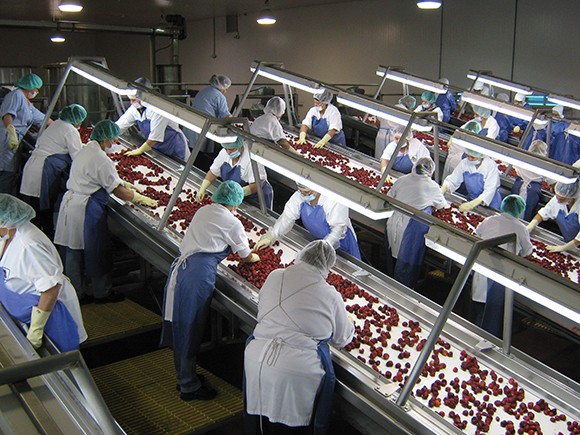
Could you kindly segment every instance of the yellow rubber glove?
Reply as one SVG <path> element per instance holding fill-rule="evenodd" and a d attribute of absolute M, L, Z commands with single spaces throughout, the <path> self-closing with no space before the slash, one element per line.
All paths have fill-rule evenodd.
<path fill-rule="evenodd" d="M 153 148 L 146 143 L 145 142 L 142 146 L 137 149 L 130 151 L 125 154 L 128 156 L 137 156 L 149 151 Z"/>
<path fill-rule="evenodd" d="M 140 187 L 134 185 L 126 181 L 123 181 L 123 187 L 125 187 L 125 188 L 133 191 L 136 192 L 142 193 L 143 191 L 144 190 Z"/>
<path fill-rule="evenodd" d="M 299 145 L 303 145 L 306 144 L 306 132 L 300 132 L 299 137 L 297 144 Z"/>
<path fill-rule="evenodd" d="M 535 219 L 532 219 L 532 221 L 530 221 L 526 227 L 526 228 L 530 234 L 535 228 L 536 228 L 539 223 L 539 221 Z"/>
<path fill-rule="evenodd" d="M 195 201 L 197 202 L 201 202 L 204 198 L 205 196 L 205 192 L 210 185 L 212 183 L 208 180 L 204 179 L 202 182 L 199 190 L 195 197 Z"/>
<path fill-rule="evenodd" d="M 12 151 L 16 151 L 18 149 L 19 143 L 17 133 L 15 128 L 14 125 L 10 124 L 6 127 L 6 129 L 9 141 L 9 146 Z"/>
<path fill-rule="evenodd" d="M 247 185 L 243 187 L 243 191 L 244 197 L 251 195 L 252 193 L 250 185 Z"/>
<path fill-rule="evenodd" d="M 158 201 L 150 198 L 141 194 L 137 192 L 134 192 L 134 198 L 133 196 L 132 202 L 136 204 L 143 205 L 151 207 L 157 207 L 158 205 Z"/>
<path fill-rule="evenodd" d="M 448 185 L 444 183 L 441 187 L 441 193 L 444 195 L 449 189 Z"/>
<path fill-rule="evenodd" d="M 459 211 L 462 212 L 468 211 L 473 209 L 482 203 L 483 203 L 483 200 L 479 198 L 476 198 L 470 201 L 466 202 L 465 202 L 458 206 Z"/>
<path fill-rule="evenodd" d="M 522 129 L 518 126 L 515 126 L 513 129 L 513 133 L 517 133 L 516 134 L 520 132 L 521 130 Z"/>
<path fill-rule="evenodd" d="M 270 231 L 267 232 L 267 233 L 261 236 L 261 237 L 256 244 L 254 248 L 255 251 L 260 250 L 271 246 L 276 240 L 276 238 L 274 234 Z"/>
<path fill-rule="evenodd" d="M 42 344 L 42 339 L 44 332 L 44 328 L 50 316 L 51 312 L 42 310 L 35 306 L 36 307 L 32 307 L 31 316 L 31 320 L 29 329 L 27 334 L 27 338 L 35 349 L 38 349 Z"/>
<path fill-rule="evenodd" d="M 574 239 L 563 245 L 553 246 L 555 245 L 546 246 L 546 249 L 550 252 L 560 252 L 573 249 L 575 246 L 576 248 L 576 243 Z"/>
<path fill-rule="evenodd" d="M 325 134 L 323 138 L 314 145 L 314 148 L 321 148 L 325 146 L 332 138 L 330 135 L 326 134 Z"/>
<path fill-rule="evenodd" d="M 256 254 L 255 253 L 251 253 L 250 257 L 248 259 L 244 259 L 243 262 L 246 263 L 254 263 L 260 261 L 260 257 Z"/>

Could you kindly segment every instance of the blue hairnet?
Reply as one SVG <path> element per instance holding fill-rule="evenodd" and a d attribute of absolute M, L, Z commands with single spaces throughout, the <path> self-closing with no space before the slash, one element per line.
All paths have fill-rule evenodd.
<path fill-rule="evenodd" d="M 223 90 L 228 89 L 231 85 L 231 79 L 228 77 L 224 75 L 213 75 L 210 79 L 209 84 L 210 82 L 210 85 L 219 90 Z"/>
<path fill-rule="evenodd" d="M 570 184 L 566 184 L 561 182 L 557 182 L 554 189 L 556 194 L 562 197 L 569 198 L 573 198 L 577 194 L 578 190 L 578 180 L 574 181 L 576 182 Z"/>
<path fill-rule="evenodd" d="M 239 206 L 242 202 L 244 197 L 244 193 L 242 188 L 240 184 L 232 180 L 227 180 L 220 185 L 212 196 L 212 200 L 216 203 L 235 207 Z"/>
<path fill-rule="evenodd" d="M 15 86 L 22 89 L 29 90 L 37 89 L 42 87 L 43 83 L 42 79 L 38 75 L 31 73 L 16 80 Z"/>
<path fill-rule="evenodd" d="M 526 202 L 520 195 L 512 194 L 505 197 L 502 201 L 500 206 L 500 210 L 513 216 L 514 217 L 518 218 L 522 216 L 525 210 Z"/>
<path fill-rule="evenodd" d="M 481 106 L 474 105 L 473 107 L 473 111 L 478 115 L 486 118 L 490 116 L 491 114 L 491 110 Z"/>
<path fill-rule="evenodd" d="M 324 89 L 323 91 L 319 93 L 313 94 L 313 98 L 318 101 L 325 104 L 329 104 L 332 100 L 333 95 L 328 89 Z"/>
<path fill-rule="evenodd" d="M 1 193 L 0 196 L 0 228 L 15 228 L 26 222 L 27 222 L 34 218 L 36 214 L 32 207 L 21 200 L 9 194 Z"/>
<path fill-rule="evenodd" d="M 269 99 L 264 109 L 264 113 L 271 113 L 280 118 L 284 113 L 286 109 L 286 102 L 281 98 L 276 96 Z"/>
<path fill-rule="evenodd" d="M 465 152 L 467 155 L 478 158 L 484 158 L 485 156 L 485 155 L 481 153 L 471 149 L 466 149 Z"/>
<path fill-rule="evenodd" d="M 148 78 L 144 77 L 139 77 L 134 80 L 134 83 L 138 84 L 144 87 L 149 89 L 153 89 L 152 83 L 151 82 Z"/>
<path fill-rule="evenodd" d="M 63 121 L 76 126 L 81 124 L 85 119 L 87 115 L 86 109 L 82 106 L 78 104 L 70 104 L 62 109 L 59 113 L 59 118 Z"/>
<path fill-rule="evenodd" d="M 421 94 L 421 99 L 431 104 L 435 103 L 436 99 L 436 97 L 434 93 L 432 92 L 426 91 Z"/>
<path fill-rule="evenodd" d="M 548 148 L 547 144 L 543 141 L 539 140 L 533 140 L 528 149 L 529 152 L 537 154 L 546 157 L 548 154 Z"/>
<path fill-rule="evenodd" d="M 402 105 L 407 109 L 409 110 L 413 110 L 416 106 L 416 98 L 410 95 L 405 95 L 407 96 L 401 97 L 398 101 L 398 103 Z"/>
<path fill-rule="evenodd" d="M 334 249 L 330 243 L 324 240 L 316 240 L 309 243 L 297 254 L 296 263 L 302 262 L 310 265 L 318 269 L 325 278 L 336 262 L 336 254 Z"/>
<path fill-rule="evenodd" d="M 422 157 L 417 160 L 413 169 L 414 172 L 419 175 L 423 175 L 431 177 L 435 169 L 435 164 L 433 160 L 429 157 Z"/>
<path fill-rule="evenodd" d="M 121 129 L 117 124 L 110 120 L 102 120 L 97 123 L 94 127 L 90 137 L 92 139 L 100 142 L 113 139 L 117 137 L 121 134 Z"/>
<path fill-rule="evenodd" d="M 229 149 L 235 149 L 242 148 L 244 141 L 243 143 L 243 138 L 240 136 L 238 136 L 235 142 L 227 143 L 223 143 L 220 145 L 224 148 Z"/>

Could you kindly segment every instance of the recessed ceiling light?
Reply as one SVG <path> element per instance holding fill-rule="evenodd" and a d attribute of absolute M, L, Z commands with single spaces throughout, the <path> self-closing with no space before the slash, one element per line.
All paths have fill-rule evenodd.
<path fill-rule="evenodd" d="M 442 4 L 442 0 L 418 0 L 417 2 L 417 6 L 422 9 L 438 9 Z"/>
<path fill-rule="evenodd" d="M 76 13 L 82 11 L 83 7 L 79 0 L 61 0 L 58 7 L 60 11 L 65 12 L 71 12 Z"/>

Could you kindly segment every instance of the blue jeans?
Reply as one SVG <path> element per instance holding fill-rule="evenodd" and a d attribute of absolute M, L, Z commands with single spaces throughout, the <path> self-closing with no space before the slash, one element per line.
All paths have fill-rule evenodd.
<path fill-rule="evenodd" d="M 83 284 L 83 263 L 84 259 L 83 250 L 76 250 L 66 247 L 65 250 L 65 273 L 69 278 L 75 288 L 77 295 L 80 300 L 85 294 L 85 290 Z M 110 273 L 107 273 L 96 278 L 92 278 L 93 296 L 96 298 L 105 298 L 112 292 L 112 279 Z"/>
<path fill-rule="evenodd" d="M 16 172 L 8 171 L 0 171 L 0 193 L 4 193 L 16 196 L 18 192 L 18 177 Z"/>

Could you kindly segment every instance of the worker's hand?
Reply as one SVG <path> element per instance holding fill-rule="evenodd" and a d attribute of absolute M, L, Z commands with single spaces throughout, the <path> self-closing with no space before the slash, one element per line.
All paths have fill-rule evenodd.
<path fill-rule="evenodd" d="M 385 179 L 385 183 L 393 185 L 395 181 L 395 179 L 389 175 L 387 175 Z"/>
<path fill-rule="evenodd" d="M 550 252 L 561 252 L 572 249 L 576 246 L 576 243 L 574 239 L 569 242 L 563 245 L 553 246 L 546 246 L 546 249 Z"/>
<path fill-rule="evenodd" d="M 333 138 L 329 135 L 327 134 L 325 134 L 323 138 L 317 142 L 314 146 L 314 148 L 322 148 Z"/>
<path fill-rule="evenodd" d="M 248 196 L 252 194 L 252 191 L 250 185 L 247 185 L 243 187 L 243 191 L 244 197 Z"/>
<path fill-rule="evenodd" d="M 244 263 L 254 263 L 260 261 L 260 257 L 256 254 L 255 253 L 251 253 L 250 256 L 243 260 Z"/>
<path fill-rule="evenodd" d="M 299 137 L 297 144 L 300 145 L 305 145 L 306 143 L 306 132 L 300 132 Z"/>
<path fill-rule="evenodd" d="M 463 212 L 468 211 L 473 209 L 479 205 L 483 202 L 480 198 L 474 198 L 476 199 L 460 204 L 457 209 L 461 212 Z"/>
<path fill-rule="evenodd" d="M 356 318 L 354 314 L 350 313 L 348 313 L 347 317 L 350 323 L 354 325 L 356 324 Z"/>
<path fill-rule="evenodd" d="M 132 200 L 133 203 L 146 206 L 153 207 L 153 208 L 158 206 L 158 201 L 150 198 L 141 194 L 137 192 L 134 192 L 134 196 Z"/>
<path fill-rule="evenodd" d="M 447 184 L 443 183 L 443 185 L 441 185 L 441 193 L 444 195 L 447 191 L 448 193 L 449 188 Z"/>
<path fill-rule="evenodd" d="M 520 126 L 515 126 L 513 129 L 513 133 L 517 134 L 517 132 L 518 134 L 521 130 Z"/>
<path fill-rule="evenodd" d="M 199 190 L 195 197 L 195 202 L 200 202 L 204 199 L 206 190 L 209 186 L 212 183 L 208 180 L 204 179 L 202 182 Z"/>
<path fill-rule="evenodd" d="M 268 231 L 267 233 L 261 236 L 261 237 L 256 244 L 254 248 L 254 251 L 260 250 L 269 247 L 276 241 L 276 237 L 275 236 L 272 232 Z"/>
<path fill-rule="evenodd" d="M 15 128 L 14 125 L 10 124 L 6 127 L 6 131 L 8 136 L 9 142 L 9 146 L 12 151 L 16 151 L 18 149 L 19 143 L 17 133 Z"/>
<path fill-rule="evenodd" d="M 539 221 L 535 219 L 532 219 L 532 221 L 530 221 L 526 227 L 526 228 L 530 234 L 535 228 L 536 228 L 539 223 Z"/>
<path fill-rule="evenodd" d="M 125 154 L 128 156 L 137 156 L 149 151 L 153 148 L 146 143 L 145 143 L 138 148 L 134 150 L 130 151 Z"/>
<path fill-rule="evenodd" d="M 123 187 L 125 187 L 127 189 L 132 190 L 132 191 L 141 193 L 143 192 L 143 188 L 134 185 L 128 182 L 123 180 Z"/>
<path fill-rule="evenodd" d="M 35 349 L 38 349 L 42 344 L 42 339 L 44 332 L 44 328 L 50 316 L 51 312 L 42 310 L 37 307 L 32 307 L 31 316 L 31 320 L 29 329 L 27 334 L 27 338 Z"/>

